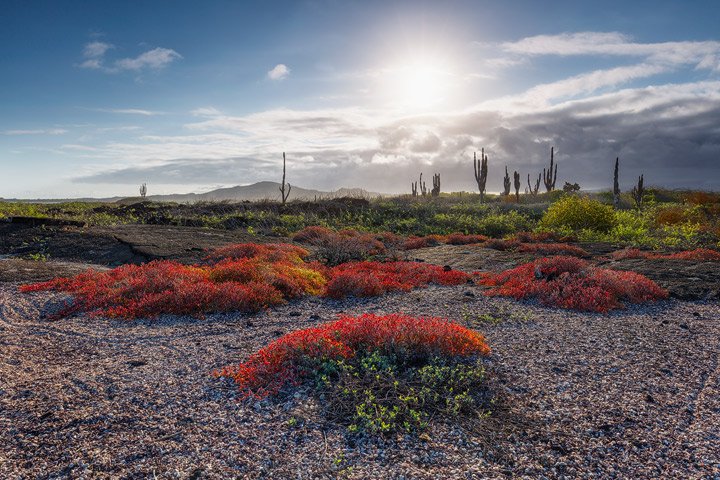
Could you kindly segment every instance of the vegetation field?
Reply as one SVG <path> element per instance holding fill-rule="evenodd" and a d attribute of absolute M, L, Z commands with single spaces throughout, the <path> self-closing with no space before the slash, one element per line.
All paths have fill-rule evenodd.
<path fill-rule="evenodd" d="M 464 194 L 367 200 L 355 198 L 300 202 L 170 204 L 146 202 L 37 204 L 0 202 L 0 342 L 0 414 L 1 474 L 9 477 L 290 478 L 302 464 L 312 478 L 435 478 L 580 477 L 615 472 L 619 478 L 679 477 L 710 478 L 720 467 L 712 439 L 720 427 L 718 359 L 720 331 L 720 195 L 656 190 L 648 192 L 640 209 L 624 198 L 615 207 L 609 195 L 560 192 L 539 195 L 531 202 Z"/>

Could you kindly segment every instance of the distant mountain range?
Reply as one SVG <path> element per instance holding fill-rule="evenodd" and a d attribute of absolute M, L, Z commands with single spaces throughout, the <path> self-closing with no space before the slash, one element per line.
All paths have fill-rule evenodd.
<path fill-rule="evenodd" d="M 261 200 L 280 201 L 279 182 L 264 181 L 248 185 L 223 188 L 199 194 L 194 193 L 161 195 L 147 195 L 146 200 L 161 202 L 192 203 L 202 201 L 257 201 Z M 369 192 L 360 188 L 343 188 L 333 191 L 323 191 L 298 187 L 293 185 L 291 188 L 288 200 L 308 200 L 346 197 L 369 198 L 376 198 L 384 195 L 376 192 Z M 54 203 L 66 201 L 87 202 L 121 202 L 125 203 L 141 201 L 142 197 L 111 197 L 105 198 L 50 199 L 17 200 L 25 202 L 34 202 Z M 16 200 L 18 199 L 4 199 L 8 200 Z"/>
<path fill-rule="evenodd" d="M 281 199 L 279 187 L 281 183 L 266 181 L 248 185 L 223 188 L 200 194 L 192 194 L 151 195 L 146 198 L 153 201 L 184 203 L 202 201 L 251 201 L 266 200 L 277 201 Z M 381 194 L 358 188 L 341 188 L 335 191 L 323 191 L 292 186 L 287 200 L 307 200 L 347 197 L 375 198 L 381 196 Z"/>

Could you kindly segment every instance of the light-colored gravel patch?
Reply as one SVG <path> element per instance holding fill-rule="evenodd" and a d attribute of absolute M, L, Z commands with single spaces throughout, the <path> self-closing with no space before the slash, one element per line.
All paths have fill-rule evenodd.
<path fill-rule="evenodd" d="M 256 316 L 212 315 L 204 319 L 174 318 L 131 322 L 79 317 L 50 322 L 41 316 L 62 301 L 63 295 L 43 293 L 20 295 L 14 284 L 0 284 L 0 478 L 438 478 L 720 478 L 720 303 L 667 302 L 604 315 L 553 310 L 482 295 L 474 286 L 438 287 L 374 299 L 337 302 L 308 298 Z M 271 402 L 239 402 L 234 386 L 209 374 L 215 368 L 240 361 L 281 334 L 335 318 L 338 313 L 393 312 L 450 317 L 485 332 L 493 351 L 490 369 L 500 387 L 501 402 L 507 409 L 481 431 L 472 433 L 449 425 L 438 425 L 425 436 L 355 441 L 340 427 L 324 423 L 316 401 L 302 398 L 285 405 Z"/>

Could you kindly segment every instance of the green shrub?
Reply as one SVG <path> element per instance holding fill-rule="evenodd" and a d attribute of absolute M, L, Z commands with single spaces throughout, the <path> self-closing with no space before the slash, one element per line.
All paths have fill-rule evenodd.
<path fill-rule="evenodd" d="M 571 195 L 567 195 L 551 205 L 542 218 L 539 225 L 541 229 L 578 232 L 584 230 L 590 230 L 600 232 L 608 232 L 612 230 L 616 223 L 614 211 L 612 207 L 586 197 Z"/>

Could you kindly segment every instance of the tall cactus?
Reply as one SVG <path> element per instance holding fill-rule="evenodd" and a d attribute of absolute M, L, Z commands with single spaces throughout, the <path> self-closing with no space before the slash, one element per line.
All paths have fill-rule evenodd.
<path fill-rule="evenodd" d="M 530 175 L 529 173 L 527 177 L 528 185 L 527 189 L 529 193 L 533 196 L 537 196 L 539 190 L 542 174 L 539 173 L 536 181 L 534 187 L 531 183 L 530 179 Z"/>
<path fill-rule="evenodd" d="M 504 183 L 504 188 L 503 195 L 507 197 L 510 193 L 511 186 L 511 182 L 508 171 L 507 166 L 505 168 L 505 176 L 503 181 Z"/>
<path fill-rule="evenodd" d="M 481 155 L 479 163 L 474 151 L 474 170 L 476 182 L 479 190 L 481 203 L 485 202 L 484 201 L 484 194 L 486 186 L 487 176 L 487 163 L 488 157 L 484 153 L 484 148 L 481 148 Z"/>
<path fill-rule="evenodd" d="M 426 184 L 422 179 L 422 174 L 421 172 L 419 180 L 419 184 L 422 196 L 426 196 L 427 195 L 427 191 Z"/>
<path fill-rule="evenodd" d="M 146 197 L 147 193 L 147 185 L 146 183 L 142 183 L 139 190 L 140 195 L 143 199 Z"/>
<path fill-rule="evenodd" d="M 641 174 L 638 179 L 638 184 L 632 188 L 631 194 L 635 202 L 636 207 L 639 209 L 642 207 L 644 191 L 644 176 Z"/>
<path fill-rule="evenodd" d="M 440 193 L 440 174 L 434 174 L 433 177 L 433 187 L 431 191 L 431 195 L 434 197 L 438 197 Z"/>
<path fill-rule="evenodd" d="M 551 192 L 555 189 L 555 185 L 557 178 L 557 164 L 554 165 L 554 147 L 551 147 L 551 155 L 550 166 L 547 172 L 543 167 L 543 179 L 547 192 Z M 554 166 L 554 173 L 553 170 L 553 164 Z"/>
<path fill-rule="evenodd" d="M 619 176 L 619 157 L 616 157 L 616 160 L 614 170 L 614 175 L 613 198 L 613 205 L 615 209 L 618 209 L 620 205 L 620 199 Z"/>
<path fill-rule="evenodd" d="M 521 185 L 520 176 L 519 172 L 515 171 L 514 172 L 513 176 L 514 178 L 514 185 L 516 197 L 516 201 L 519 203 L 520 199 L 519 194 L 519 190 Z"/>
<path fill-rule="evenodd" d="M 418 196 L 418 183 L 417 181 L 415 182 L 411 182 L 411 190 L 413 198 Z"/>
<path fill-rule="evenodd" d="M 281 197 L 282 205 L 285 205 L 289 196 L 291 189 L 291 185 L 285 181 L 286 177 L 286 156 L 284 151 L 283 153 L 283 170 L 282 181 L 281 185 L 279 189 L 281 193 Z M 286 188 L 287 185 L 287 190 Z"/>

